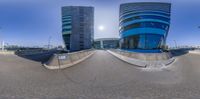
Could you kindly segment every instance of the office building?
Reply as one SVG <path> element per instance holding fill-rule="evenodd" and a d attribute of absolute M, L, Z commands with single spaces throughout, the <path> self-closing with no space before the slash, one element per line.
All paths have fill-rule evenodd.
<path fill-rule="evenodd" d="M 83 50 L 92 48 L 92 46 L 94 35 L 94 9 L 93 7 L 77 6 L 64 6 L 66 7 L 62 7 L 62 34 L 64 42 L 66 49 L 70 51 L 71 52 Z"/>
<path fill-rule="evenodd" d="M 120 48 L 126 50 L 142 52 L 161 52 L 164 47 L 166 43 L 166 39 L 168 34 L 170 23 L 170 15 L 171 5 L 170 3 L 152 2 L 138 2 L 134 3 L 129 3 L 121 4 L 120 7 L 120 16 L 119 14 L 120 20 L 119 28 L 120 36 Z"/>
<path fill-rule="evenodd" d="M 99 49 L 115 49 L 119 48 L 119 38 L 102 38 L 98 39 L 95 39 L 94 42 L 94 48 Z"/>

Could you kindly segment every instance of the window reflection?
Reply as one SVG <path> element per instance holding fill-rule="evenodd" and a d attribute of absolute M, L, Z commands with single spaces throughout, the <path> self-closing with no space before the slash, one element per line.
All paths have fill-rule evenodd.
<path fill-rule="evenodd" d="M 70 47 L 70 34 L 67 34 L 63 35 L 63 36 L 66 47 L 66 49 L 68 49 L 69 51 Z"/>
<path fill-rule="evenodd" d="M 135 28 L 147 28 L 145 27 L 150 28 L 156 28 L 166 30 L 168 30 L 169 25 L 167 24 L 156 22 L 141 22 L 137 23 L 131 24 L 127 26 L 121 28 L 120 32 L 122 32 Z"/>
<path fill-rule="evenodd" d="M 126 19 L 120 22 L 120 24 L 124 23 L 138 19 L 157 19 L 168 22 L 170 21 L 170 19 L 165 17 L 152 15 L 140 15 L 142 16 L 137 16 L 129 18 Z"/>
<path fill-rule="evenodd" d="M 125 14 L 120 17 L 123 18 L 124 18 L 128 16 L 139 14 L 154 14 L 163 15 L 167 17 L 171 15 L 170 14 L 157 12 L 137 12 L 135 13 Z"/>
<path fill-rule="evenodd" d="M 148 49 L 146 50 L 153 49 L 160 49 L 163 44 L 164 37 L 162 35 L 152 34 L 143 34 L 139 35 L 136 35 L 128 37 L 125 37 L 123 40 L 122 38 L 120 42 L 121 44 L 121 48 L 124 49 Z"/>

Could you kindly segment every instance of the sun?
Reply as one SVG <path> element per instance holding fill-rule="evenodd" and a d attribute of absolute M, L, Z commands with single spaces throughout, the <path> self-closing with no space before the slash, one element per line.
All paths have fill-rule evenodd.
<path fill-rule="evenodd" d="M 98 25 L 98 30 L 102 31 L 105 30 L 105 26 L 101 25 L 99 27 Z"/>

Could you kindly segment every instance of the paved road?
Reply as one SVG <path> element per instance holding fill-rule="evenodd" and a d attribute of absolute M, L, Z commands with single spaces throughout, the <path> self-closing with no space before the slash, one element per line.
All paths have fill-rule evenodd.
<path fill-rule="evenodd" d="M 0 56 L 0 98 L 15 99 L 32 99 L 30 98 L 37 99 L 89 99 L 196 99 L 200 98 L 200 55 L 190 54 L 186 54 L 181 56 L 177 56 L 176 60 L 170 67 L 166 68 L 161 71 L 153 71 L 140 68 L 126 63 L 116 58 L 105 51 L 97 51 L 93 56 L 77 65 L 63 70 L 48 70 L 41 65 L 41 63 L 29 60 L 15 56 Z"/>

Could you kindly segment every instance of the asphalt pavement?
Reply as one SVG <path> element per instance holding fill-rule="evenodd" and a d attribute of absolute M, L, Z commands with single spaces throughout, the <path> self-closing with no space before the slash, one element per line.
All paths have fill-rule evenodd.
<path fill-rule="evenodd" d="M 44 67 L 40 62 L 34 61 L 17 56 L 13 55 L 0 55 L 0 98 L 3 99 L 200 99 L 200 55 L 191 54 L 187 54 L 176 56 L 176 61 L 169 66 L 160 70 L 152 70 L 146 69 L 131 65 L 120 60 L 116 58 L 107 52 L 102 50 L 98 50 L 94 55 L 82 62 L 72 67 L 61 70 L 49 70 Z"/>

